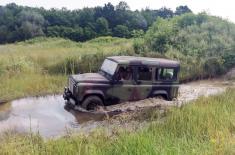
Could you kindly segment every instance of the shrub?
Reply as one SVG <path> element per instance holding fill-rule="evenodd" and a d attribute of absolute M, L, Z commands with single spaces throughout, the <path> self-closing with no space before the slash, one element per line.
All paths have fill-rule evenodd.
<path fill-rule="evenodd" d="M 135 53 L 139 54 L 151 52 L 155 52 L 167 57 L 171 59 L 175 59 L 181 61 L 181 80 L 196 79 L 211 76 L 209 77 L 213 77 L 222 73 L 235 65 L 234 47 L 235 37 L 235 26 L 234 24 L 220 18 L 206 15 L 205 13 L 201 13 L 197 15 L 191 14 L 185 14 L 181 16 L 177 16 L 170 19 L 164 19 L 158 18 L 155 23 L 151 26 L 142 39 L 135 39 L 133 46 Z M 178 54 L 171 54 L 175 52 Z"/>
<path fill-rule="evenodd" d="M 223 73 L 224 69 L 223 64 L 223 60 L 221 58 L 215 57 L 211 57 L 213 58 L 208 58 L 205 62 L 204 68 L 207 73 L 209 77 L 213 77 L 222 73 Z"/>
<path fill-rule="evenodd" d="M 117 37 L 129 38 L 130 37 L 130 33 L 127 26 L 123 25 L 118 25 L 114 28 L 113 33 L 113 34 L 116 38 Z"/>
<path fill-rule="evenodd" d="M 147 49 L 146 50 L 147 46 L 146 48 L 144 39 L 140 38 L 136 39 L 135 39 L 133 43 L 134 52 L 137 54 L 144 53 L 146 53 Z"/>

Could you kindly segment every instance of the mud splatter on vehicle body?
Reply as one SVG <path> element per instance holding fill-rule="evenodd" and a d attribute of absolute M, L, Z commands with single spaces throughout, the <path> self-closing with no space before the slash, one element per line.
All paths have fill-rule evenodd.
<path fill-rule="evenodd" d="M 123 102 L 128 101 L 134 101 L 157 96 L 162 96 L 167 99 L 170 100 L 177 97 L 178 93 L 179 84 L 178 79 L 178 75 L 180 66 L 179 62 L 171 60 L 156 58 L 139 57 L 127 56 L 113 56 L 105 59 L 98 73 L 89 73 L 74 75 L 69 76 L 68 83 L 68 87 L 66 87 L 63 95 L 64 99 L 73 104 L 80 105 L 84 108 L 88 110 L 94 110 L 98 105 L 102 106 L 106 106 Z"/>

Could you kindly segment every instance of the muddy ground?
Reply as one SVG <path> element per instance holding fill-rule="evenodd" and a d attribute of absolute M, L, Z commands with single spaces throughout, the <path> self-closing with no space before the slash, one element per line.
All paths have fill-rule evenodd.
<path fill-rule="evenodd" d="M 117 105 L 107 107 L 97 112 L 92 113 L 84 111 L 69 108 L 65 103 L 61 95 L 38 97 L 33 97 L 16 100 L 9 103 L 0 104 L 0 133 L 10 129 L 19 132 L 33 132 L 41 134 L 44 137 L 56 137 L 70 133 L 88 133 L 94 129 L 101 128 L 112 131 L 119 127 L 132 130 L 138 129 L 147 124 L 146 119 L 150 118 L 149 111 L 157 110 L 163 113 L 165 109 L 171 106 L 181 106 L 182 104 L 189 103 L 189 101 L 194 100 L 202 96 L 207 96 L 222 93 L 229 87 L 234 87 L 235 83 L 224 78 L 208 80 L 203 80 L 180 85 L 178 100 L 172 101 L 167 101 L 160 99 L 153 98 L 135 102 L 128 102 Z"/>

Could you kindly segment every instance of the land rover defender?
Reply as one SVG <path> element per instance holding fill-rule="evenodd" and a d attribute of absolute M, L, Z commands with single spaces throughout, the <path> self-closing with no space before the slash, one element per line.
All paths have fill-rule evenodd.
<path fill-rule="evenodd" d="M 133 101 L 145 99 L 151 97 L 161 96 L 168 100 L 173 100 L 171 99 L 177 98 L 179 85 L 178 76 L 180 67 L 180 63 L 176 61 L 160 58 L 136 57 L 132 56 L 112 56 L 105 59 L 100 69 L 97 73 L 89 73 L 73 75 L 70 75 L 68 79 L 68 87 L 65 88 L 63 96 L 66 101 L 74 105 L 79 105 L 83 108 L 87 110 L 95 110 L 99 106 L 106 106 L 123 102 L 128 101 Z"/>

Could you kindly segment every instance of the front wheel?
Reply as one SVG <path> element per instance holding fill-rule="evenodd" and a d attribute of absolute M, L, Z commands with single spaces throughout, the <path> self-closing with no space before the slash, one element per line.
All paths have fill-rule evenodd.
<path fill-rule="evenodd" d="M 165 100 L 165 97 L 162 95 L 156 95 L 155 98 L 161 100 Z"/>
<path fill-rule="evenodd" d="M 98 109 L 99 106 L 103 106 L 103 102 L 100 97 L 96 96 L 89 96 L 82 102 L 81 106 L 83 106 L 81 107 L 89 111 L 93 111 Z"/>

